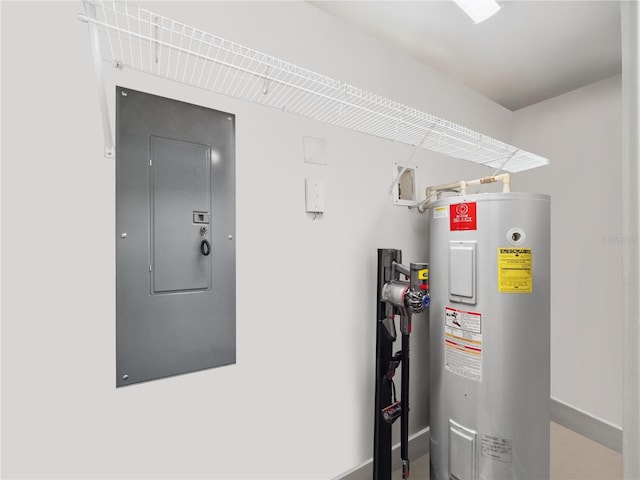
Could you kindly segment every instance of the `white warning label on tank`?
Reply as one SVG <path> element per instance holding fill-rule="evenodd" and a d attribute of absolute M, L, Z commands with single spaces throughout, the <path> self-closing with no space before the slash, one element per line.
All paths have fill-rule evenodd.
<path fill-rule="evenodd" d="M 512 463 L 512 440 L 489 435 L 483 434 L 481 436 L 481 455 L 485 457 L 505 463 Z"/>
<path fill-rule="evenodd" d="M 449 210 L 447 206 L 442 206 L 438 207 L 434 207 L 433 210 L 433 217 L 434 219 L 441 218 L 448 218 L 448 214 Z"/>
<path fill-rule="evenodd" d="M 482 313 L 461 310 L 450 307 L 445 307 L 445 368 L 451 372 L 476 381 L 482 382 Z"/>

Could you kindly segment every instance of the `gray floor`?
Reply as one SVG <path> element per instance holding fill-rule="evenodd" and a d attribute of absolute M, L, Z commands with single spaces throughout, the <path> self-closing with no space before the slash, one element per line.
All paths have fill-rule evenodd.
<path fill-rule="evenodd" d="M 551 455 L 550 476 L 551 480 L 605 480 L 622 479 L 622 455 L 612 450 L 571 431 L 555 423 L 551 423 Z M 429 462 L 428 455 L 411 461 L 411 479 L 425 480 L 429 478 Z M 392 480 L 402 480 L 401 470 L 393 473 Z"/>

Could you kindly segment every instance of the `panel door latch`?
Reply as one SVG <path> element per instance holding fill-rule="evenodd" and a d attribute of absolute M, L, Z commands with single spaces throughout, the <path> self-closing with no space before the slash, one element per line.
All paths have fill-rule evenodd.
<path fill-rule="evenodd" d="M 194 211 L 193 214 L 193 223 L 198 224 L 209 224 L 210 222 L 210 215 L 208 212 Z"/>

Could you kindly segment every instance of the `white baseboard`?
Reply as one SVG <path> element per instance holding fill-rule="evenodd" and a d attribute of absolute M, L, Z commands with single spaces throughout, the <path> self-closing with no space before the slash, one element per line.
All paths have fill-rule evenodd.
<path fill-rule="evenodd" d="M 429 443 L 429 426 L 409 437 L 409 458 L 412 460 L 422 457 L 428 453 Z M 373 458 L 369 458 L 366 462 L 335 478 L 334 480 L 371 480 L 373 473 Z M 396 471 L 402 467 L 400 455 L 400 444 L 398 443 L 392 447 L 392 471 Z"/>
<path fill-rule="evenodd" d="M 581 435 L 620 453 L 622 453 L 622 429 L 593 416 L 577 408 L 564 403 L 551 397 L 550 406 L 551 420 L 556 423 L 565 427 Z"/>

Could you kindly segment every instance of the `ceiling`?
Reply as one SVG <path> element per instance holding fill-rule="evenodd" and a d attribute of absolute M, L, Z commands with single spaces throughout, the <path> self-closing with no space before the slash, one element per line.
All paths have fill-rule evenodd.
<path fill-rule="evenodd" d="M 511 110 L 516 110 L 617 74 L 621 72 L 620 13 L 618 1 L 498 1 L 503 7 L 494 16 L 479 24 L 474 24 L 458 6 L 447 0 L 415 1 L 342 1 L 310 1 L 313 5 L 419 60 Z"/>

